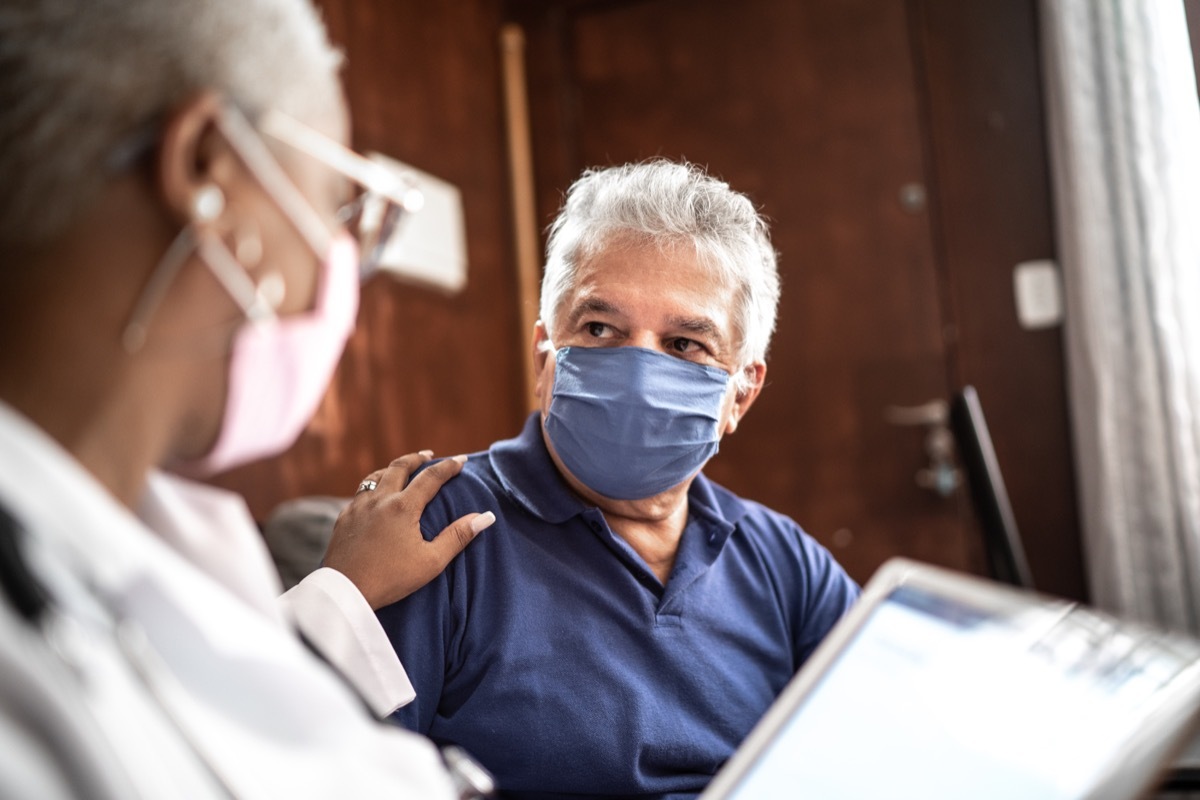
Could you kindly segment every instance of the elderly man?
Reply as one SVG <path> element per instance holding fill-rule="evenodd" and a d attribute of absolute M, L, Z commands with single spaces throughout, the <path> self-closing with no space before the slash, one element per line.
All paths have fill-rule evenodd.
<path fill-rule="evenodd" d="M 495 772 L 499 786 L 511 797 L 685 797 L 700 792 L 859 592 L 832 557 L 791 520 L 723 489 L 699 473 L 725 434 L 734 432 L 763 387 L 779 291 L 775 259 L 764 224 L 748 199 L 694 167 L 660 161 L 586 173 L 571 189 L 550 234 L 535 347 L 539 407 L 519 436 L 471 457 L 461 475 L 435 498 L 421 520 L 428 536 L 467 508 L 493 510 L 497 526 L 426 587 L 379 614 L 416 687 L 417 700 L 396 715 L 404 724 L 437 740 L 462 744 Z"/>
<path fill-rule="evenodd" d="M 349 124 L 337 75 L 339 61 L 309 0 L 21 0 L 0 10 L 0 451 L 0 797 L 156 798 L 458 797 L 435 749 L 425 740 L 379 722 L 412 692 L 372 609 L 395 601 L 436 573 L 490 518 L 473 515 L 456 523 L 452 535 L 425 542 L 416 525 L 420 507 L 461 467 L 451 458 L 402 488 L 428 454 L 407 457 L 371 476 L 338 523 L 325 565 L 276 604 L 280 585 L 241 498 L 186 480 L 287 449 L 320 400 L 355 320 L 362 253 L 378 236 L 337 213 L 355 188 L 338 164 L 356 163 L 355 179 L 387 198 L 395 187 L 344 147 Z M 303 646 L 296 628 L 347 680 Z"/>

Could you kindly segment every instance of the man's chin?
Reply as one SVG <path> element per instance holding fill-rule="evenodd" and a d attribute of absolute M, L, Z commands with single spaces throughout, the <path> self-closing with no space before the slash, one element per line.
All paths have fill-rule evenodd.
<path fill-rule="evenodd" d="M 687 493 L 694 478 L 690 477 L 682 483 L 664 491 L 644 498 L 622 499 L 606 496 L 586 485 L 576 477 L 556 458 L 555 463 L 564 479 L 574 492 L 587 502 L 601 509 L 605 514 L 646 521 L 657 521 L 665 519 L 677 512 L 681 503 L 686 503 Z"/>
<path fill-rule="evenodd" d="M 562 461 L 545 429 L 543 413 L 542 437 L 555 468 L 573 492 L 586 502 L 599 508 L 606 513 L 628 518 L 649 521 L 663 520 L 678 511 L 680 503 L 686 502 L 687 492 L 698 471 L 681 483 L 664 491 L 645 498 L 631 499 L 621 499 L 609 497 L 595 490 L 576 477 Z"/>

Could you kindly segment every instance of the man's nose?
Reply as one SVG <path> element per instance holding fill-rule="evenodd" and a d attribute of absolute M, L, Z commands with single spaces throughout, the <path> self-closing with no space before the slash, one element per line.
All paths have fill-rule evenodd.
<path fill-rule="evenodd" d="M 635 331 L 630 334 L 627 341 L 627 345 L 639 347 L 652 350 L 663 351 L 662 339 L 652 331 Z"/>

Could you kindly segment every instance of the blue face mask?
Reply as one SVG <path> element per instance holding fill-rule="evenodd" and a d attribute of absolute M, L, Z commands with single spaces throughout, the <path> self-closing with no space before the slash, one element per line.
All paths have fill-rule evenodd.
<path fill-rule="evenodd" d="M 623 346 L 607 348 L 564 347 L 556 352 L 556 371 L 551 403 L 544 421 L 545 430 L 564 466 L 585 485 L 605 497 L 622 500 L 645 499 L 678 485 L 698 471 L 718 450 L 720 435 L 720 409 L 731 375 L 719 368 L 697 364 L 644 348 Z"/>

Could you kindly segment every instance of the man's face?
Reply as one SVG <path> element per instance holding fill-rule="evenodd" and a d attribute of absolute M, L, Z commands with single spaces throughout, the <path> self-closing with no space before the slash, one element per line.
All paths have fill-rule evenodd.
<path fill-rule="evenodd" d="M 591 348 L 633 346 L 654 350 L 687 361 L 718 367 L 735 376 L 744 366 L 737 361 L 738 340 L 733 322 L 735 292 L 701 263 L 692 248 L 684 246 L 661 250 L 652 245 L 631 245 L 618 241 L 581 265 L 576 286 L 557 311 L 554 331 L 545 331 L 539 323 L 535 347 L 548 338 L 556 349 L 566 346 Z M 732 432 L 758 392 L 766 366 L 753 364 L 755 389 L 739 394 L 732 380 L 721 404 L 719 430 L 723 434 Z M 549 410 L 554 385 L 555 353 L 539 351 L 535 361 L 537 379 L 535 391 L 543 419 Z M 563 467 L 550 445 L 552 457 L 578 492 L 580 483 Z"/>

